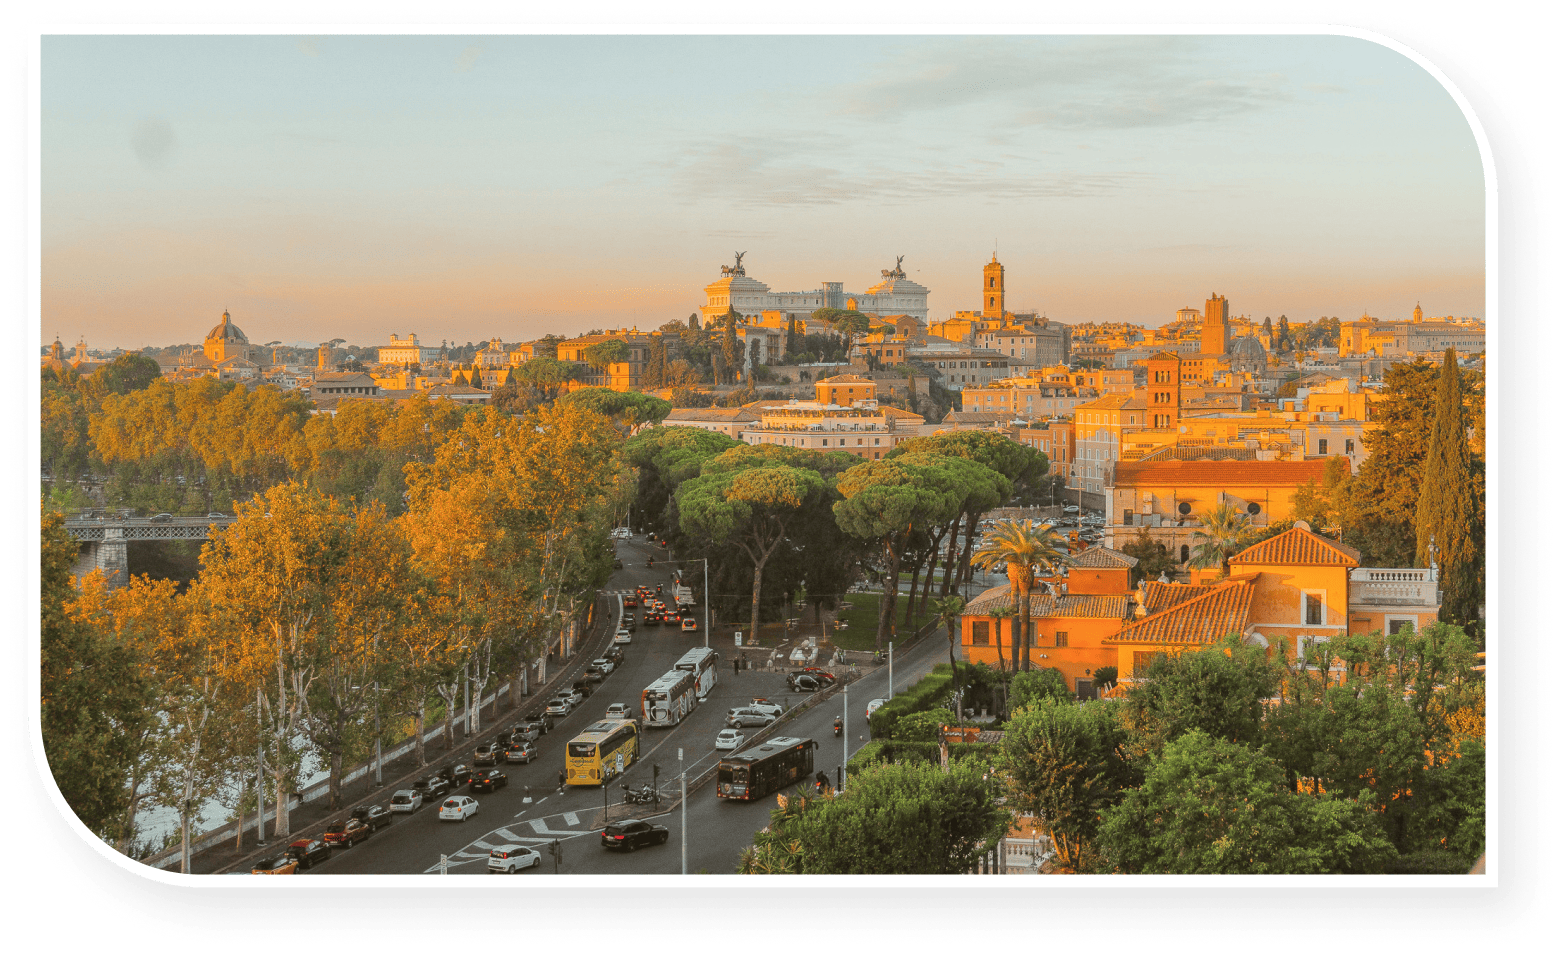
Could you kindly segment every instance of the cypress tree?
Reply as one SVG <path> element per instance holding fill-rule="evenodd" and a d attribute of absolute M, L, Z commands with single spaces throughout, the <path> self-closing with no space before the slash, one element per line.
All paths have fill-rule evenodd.
<path fill-rule="evenodd" d="M 1447 348 L 1441 372 L 1428 452 L 1424 460 L 1416 517 L 1417 543 L 1417 565 L 1437 567 L 1444 596 L 1441 618 L 1464 623 L 1476 618 L 1479 547 L 1461 375 L 1452 348 Z"/>

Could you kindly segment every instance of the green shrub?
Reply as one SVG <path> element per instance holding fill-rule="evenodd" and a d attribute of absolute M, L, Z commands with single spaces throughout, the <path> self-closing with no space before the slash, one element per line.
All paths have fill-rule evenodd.
<path fill-rule="evenodd" d="M 942 709 L 934 709 L 927 711 L 917 712 L 901 717 L 894 726 L 892 738 L 896 741 L 936 742 L 940 741 L 940 726 L 954 722 L 952 714 Z"/>
<path fill-rule="evenodd" d="M 897 721 L 907 715 L 947 707 L 952 695 L 952 670 L 947 663 L 936 665 L 931 672 L 910 688 L 894 696 L 871 716 L 870 725 L 873 738 L 893 738 Z M 994 677 L 987 667 L 960 663 L 959 673 L 962 684 L 978 691 L 982 679 L 989 680 Z M 947 708 L 949 718 L 952 711 Z"/>

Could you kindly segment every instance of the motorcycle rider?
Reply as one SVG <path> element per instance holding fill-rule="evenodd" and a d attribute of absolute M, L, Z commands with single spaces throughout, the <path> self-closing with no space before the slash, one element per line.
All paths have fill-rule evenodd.
<path fill-rule="evenodd" d="M 843 723 L 842 716 L 837 716 L 834 720 L 834 733 L 836 737 L 842 735 L 843 727 Z"/>

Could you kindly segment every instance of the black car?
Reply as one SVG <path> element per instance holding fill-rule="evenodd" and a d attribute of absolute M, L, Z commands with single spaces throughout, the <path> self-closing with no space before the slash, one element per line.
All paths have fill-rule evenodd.
<path fill-rule="evenodd" d="M 624 657 L 624 652 L 620 647 L 613 645 L 603 652 L 603 656 L 615 663 L 620 663 Z"/>
<path fill-rule="evenodd" d="M 516 726 L 499 732 L 494 738 L 492 743 L 497 746 L 500 753 L 516 740 L 522 740 L 518 738 L 518 727 Z"/>
<path fill-rule="evenodd" d="M 330 846 L 320 839 L 311 839 L 305 838 L 292 842 L 285 853 L 298 861 L 299 869 L 309 869 L 330 857 Z"/>
<path fill-rule="evenodd" d="M 371 805 L 355 808 L 351 813 L 351 817 L 363 823 L 372 831 L 387 826 L 391 823 L 393 815 L 385 808 L 377 805 Z"/>
<path fill-rule="evenodd" d="M 438 772 L 439 776 L 448 781 L 451 787 L 457 787 L 468 782 L 472 775 L 471 768 L 464 764 L 455 764 L 443 768 Z"/>
<path fill-rule="evenodd" d="M 631 632 L 636 631 L 637 625 L 635 616 L 631 612 L 624 615 L 621 623 L 622 627 L 627 629 Z"/>
<path fill-rule="evenodd" d="M 605 675 L 600 669 L 591 668 L 584 673 L 583 681 L 592 686 L 600 684 L 605 679 Z"/>
<path fill-rule="evenodd" d="M 516 741 L 505 750 L 505 761 L 510 764 L 519 762 L 530 763 L 536 757 L 537 751 L 535 744 L 527 741 Z"/>
<path fill-rule="evenodd" d="M 412 788 L 422 795 L 423 803 L 431 803 L 441 797 L 451 789 L 453 785 L 448 779 L 439 775 L 432 775 L 414 782 Z"/>
<path fill-rule="evenodd" d="M 495 741 L 480 745 L 474 750 L 473 760 L 476 765 L 492 765 L 497 763 L 503 749 Z"/>
<path fill-rule="evenodd" d="M 793 674 L 787 677 L 787 684 L 792 692 L 815 692 L 824 687 L 824 681 L 819 677 L 808 674 Z"/>
<path fill-rule="evenodd" d="M 574 691 L 580 693 L 583 697 L 587 697 L 594 691 L 594 685 L 586 679 L 582 679 L 575 682 L 572 687 Z"/>
<path fill-rule="evenodd" d="M 669 832 L 666 827 L 639 820 L 629 820 L 608 824 L 601 834 L 602 845 L 608 849 L 632 851 L 642 846 L 663 845 L 669 841 Z"/>
<path fill-rule="evenodd" d="M 497 769 L 490 769 L 471 776 L 469 783 L 469 788 L 473 793 L 479 791 L 491 791 L 506 786 L 508 781 L 507 775 Z"/>

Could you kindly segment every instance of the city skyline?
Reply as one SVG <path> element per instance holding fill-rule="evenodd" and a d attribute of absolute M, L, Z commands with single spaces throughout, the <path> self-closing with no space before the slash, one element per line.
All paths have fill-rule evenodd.
<path fill-rule="evenodd" d="M 105 348 L 192 343 L 227 309 L 251 333 L 290 343 L 337 337 L 368 346 L 409 331 L 425 339 L 512 340 L 685 319 L 735 250 L 747 251 L 746 271 L 776 291 L 807 290 L 831 280 L 862 291 L 900 254 L 909 277 L 929 288 L 932 319 L 978 306 L 978 269 L 998 247 L 1009 278 L 1008 304 L 1069 322 L 1124 320 L 1156 326 L 1215 291 L 1228 297 L 1231 315 L 1405 319 L 1420 301 L 1427 314 L 1484 317 L 1483 173 L 1474 137 L 1447 91 L 1411 60 L 1366 40 L 1332 36 L 1178 37 L 129 37 L 45 37 L 42 69 L 43 335 Z"/>

